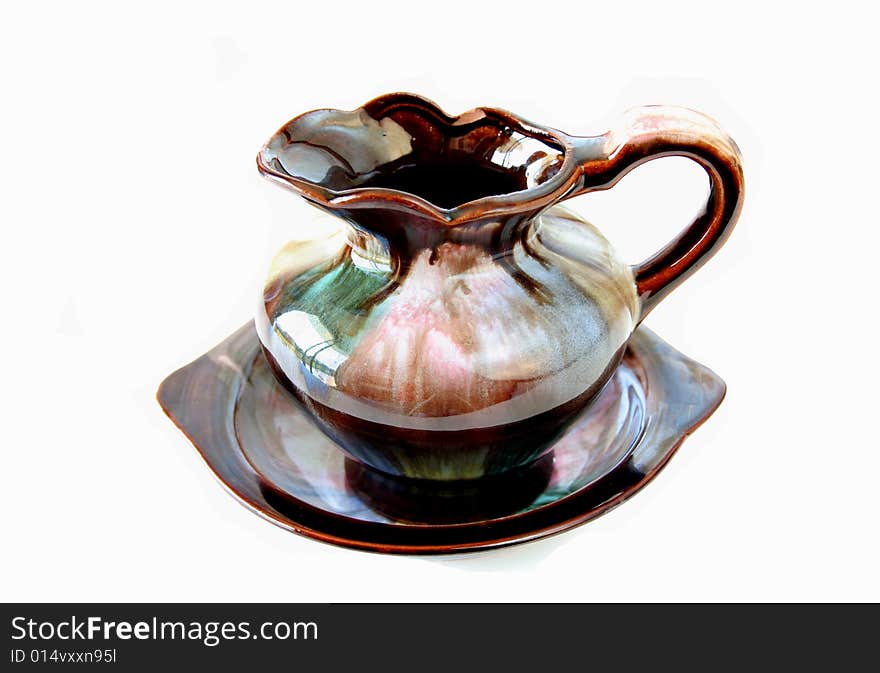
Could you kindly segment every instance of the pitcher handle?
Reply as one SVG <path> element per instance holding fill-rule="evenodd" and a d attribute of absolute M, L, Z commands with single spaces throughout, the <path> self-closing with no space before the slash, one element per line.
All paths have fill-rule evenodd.
<path fill-rule="evenodd" d="M 645 261 L 632 267 L 642 308 L 639 322 L 670 292 L 692 274 L 715 253 L 728 238 L 739 215 L 743 203 L 744 189 L 741 154 L 735 143 L 710 117 L 689 109 L 665 106 L 645 106 L 627 112 L 619 128 L 601 136 L 571 138 L 582 177 L 580 187 L 568 196 L 611 188 L 627 173 L 643 163 L 660 157 L 675 156 L 687 157 L 701 165 L 709 176 L 710 190 L 704 209 L 689 226 L 661 250 Z"/>

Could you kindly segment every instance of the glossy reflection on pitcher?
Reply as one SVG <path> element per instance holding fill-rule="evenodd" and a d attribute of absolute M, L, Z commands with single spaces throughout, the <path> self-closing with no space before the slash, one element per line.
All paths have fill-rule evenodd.
<path fill-rule="evenodd" d="M 336 235 L 287 245 L 273 261 L 256 322 L 263 349 L 276 376 L 311 411 L 322 430 L 355 460 L 383 473 L 420 479 L 471 480 L 526 465 L 543 455 L 586 407 L 616 368 L 633 330 L 649 309 L 721 245 L 739 211 L 742 178 L 737 149 L 715 124 L 700 114 L 673 108 L 643 108 L 628 117 L 623 131 L 581 139 L 530 123 L 507 112 L 484 107 L 452 118 L 428 101 L 405 93 L 381 97 L 354 111 L 318 110 L 294 119 L 275 133 L 257 157 L 260 171 L 346 223 Z M 708 168 L 713 190 L 708 209 L 687 232 L 646 263 L 633 268 L 618 259 L 608 241 L 593 226 L 556 204 L 564 198 L 613 185 L 627 171 L 651 157 L 672 154 L 689 156 Z"/>

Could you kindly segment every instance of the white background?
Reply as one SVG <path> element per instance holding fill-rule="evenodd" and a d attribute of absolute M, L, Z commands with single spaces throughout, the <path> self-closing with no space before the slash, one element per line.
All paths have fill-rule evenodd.
<path fill-rule="evenodd" d="M 461 2 L 337 2 L 7 3 L 0 21 L 2 209 L 3 342 L 2 600 L 185 601 L 674 600 L 880 600 L 878 533 L 877 339 L 876 324 L 878 218 L 876 24 L 846 1 L 820 11 L 769 3 Z M 315 107 L 353 108 L 377 94 L 396 90 L 420 92 L 453 114 L 480 105 L 498 106 L 577 135 L 604 132 L 627 107 L 649 103 L 680 104 L 714 115 L 738 142 L 746 159 L 747 199 L 739 224 L 721 253 L 655 310 L 646 323 L 677 348 L 714 369 L 730 386 L 726 401 L 648 488 L 618 509 L 587 526 L 539 543 L 453 560 L 386 557 L 337 549 L 284 532 L 247 512 L 222 490 L 183 435 L 166 419 L 153 398 L 161 379 L 223 339 L 251 316 L 272 252 L 316 224 L 312 210 L 257 175 L 253 156 L 267 137 L 288 118 Z M 650 254 L 687 223 L 704 199 L 706 177 L 686 160 L 666 159 L 639 169 L 613 190 L 569 202 L 603 230 L 632 263 Z"/>

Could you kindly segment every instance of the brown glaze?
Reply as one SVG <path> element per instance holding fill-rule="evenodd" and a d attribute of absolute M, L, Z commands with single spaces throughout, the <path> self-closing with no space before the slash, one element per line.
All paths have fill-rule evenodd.
<path fill-rule="evenodd" d="M 644 313 L 712 256 L 728 237 L 742 208 L 744 185 L 741 155 L 734 141 L 710 118 L 689 109 L 666 106 L 644 106 L 627 112 L 620 129 L 596 136 L 575 137 L 528 121 L 501 109 L 480 107 L 456 117 L 445 114 L 434 102 L 410 93 L 380 95 L 361 108 L 374 119 L 392 119 L 419 140 L 414 151 L 359 178 L 327 179 L 317 183 L 292 175 L 264 149 L 256 159 L 262 174 L 300 193 L 313 204 L 337 213 L 398 244 L 397 249 L 414 251 L 450 240 L 461 242 L 478 233 L 485 240 L 478 224 L 505 223 L 505 229 L 562 199 L 612 187 L 629 171 L 651 159 L 678 156 L 694 160 L 706 170 L 710 180 L 710 193 L 703 213 L 665 248 L 635 268 L 639 290 L 647 307 Z M 487 157 L 514 133 L 545 143 L 545 149 L 529 160 L 557 156 L 530 186 L 524 176 L 527 163 L 502 170 Z M 307 114 L 283 126 L 279 133 L 294 141 L 288 128 Z M 469 139 L 450 150 L 450 141 L 464 137 Z"/>
<path fill-rule="evenodd" d="M 448 482 L 429 479 L 410 479 L 395 477 L 374 470 L 357 461 L 346 459 L 345 464 L 346 483 L 353 492 L 372 509 L 395 521 L 417 524 L 457 524 L 484 521 L 511 515 L 530 506 L 547 487 L 553 472 L 553 455 L 551 451 L 526 466 L 508 470 L 503 473 L 478 479 Z"/>
<path fill-rule="evenodd" d="M 575 398 L 555 408 L 520 421 L 494 426 L 457 431 L 438 431 L 405 428 L 372 422 L 330 408 L 303 394 L 280 371 L 274 357 L 263 347 L 263 353 L 278 381 L 308 409 L 319 426 L 346 454 L 367 466 L 371 466 L 387 484 L 395 477 L 401 482 L 396 488 L 406 491 L 429 479 L 412 479 L 401 475 L 422 471 L 433 463 L 465 465 L 479 460 L 479 472 L 486 477 L 498 475 L 512 468 L 526 466 L 547 452 L 576 417 L 584 411 L 619 363 L 624 351 L 619 350 L 601 379 Z M 438 447 L 442 447 L 442 453 L 438 457 Z M 382 447 L 381 451 L 374 450 L 377 445 Z M 455 484 L 446 484 L 451 489 Z"/>
<path fill-rule="evenodd" d="M 260 172 L 349 224 L 348 237 L 335 248 L 319 243 L 285 251 L 283 264 L 274 265 L 257 318 L 258 333 L 276 375 L 313 413 L 321 428 L 353 458 L 382 473 L 420 479 L 463 480 L 524 466 L 542 455 L 578 416 L 613 373 L 632 331 L 657 302 L 709 258 L 727 238 L 741 208 L 743 181 L 738 149 L 713 121 L 698 113 L 678 108 L 646 107 L 629 112 L 618 129 L 597 136 L 572 136 L 494 108 L 478 108 L 453 117 L 423 97 L 389 93 L 353 111 L 322 109 L 295 117 L 272 136 L 256 158 Z M 712 189 L 704 213 L 654 257 L 632 268 L 620 262 L 598 230 L 555 205 L 571 197 L 611 187 L 629 171 L 649 159 L 678 155 L 697 161 L 708 173 Z"/>
<path fill-rule="evenodd" d="M 706 172 L 710 181 L 710 192 L 703 210 L 692 223 L 660 251 L 633 269 L 642 306 L 642 319 L 664 297 L 707 261 L 729 237 L 741 211 L 744 195 L 744 181 L 740 153 L 735 143 L 709 118 L 689 110 L 650 105 L 628 114 L 622 131 L 608 133 L 601 150 L 597 151 L 593 138 L 576 141 L 583 181 L 580 187 L 573 195 L 610 188 L 637 166 L 656 158 L 674 156 L 685 157 L 697 162 Z"/>
<path fill-rule="evenodd" d="M 380 475 L 343 460 L 340 452 L 314 425 L 305 409 L 277 383 L 265 363 L 252 325 L 247 325 L 197 360 L 166 378 L 156 395 L 161 406 L 195 446 L 213 473 L 239 502 L 267 520 L 287 530 L 328 543 L 373 552 L 426 555 L 486 550 L 563 532 L 603 514 L 641 489 L 659 472 L 681 444 L 719 405 L 726 390 L 722 381 L 708 369 L 683 356 L 643 327 L 636 331 L 621 365 L 587 412 L 553 447 L 553 453 L 536 462 L 534 469 L 486 480 L 487 492 L 500 496 L 497 489 L 509 486 L 509 497 L 487 498 L 481 496 L 481 480 L 470 485 L 459 484 L 445 490 L 443 484 L 394 480 L 384 484 Z M 550 464 L 553 470 L 544 491 L 536 495 Z"/>
<path fill-rule="evenodd" d="M 527 216 L 555 202 L 578 182 L 571 138 L 554 130 L 526 121 L 506 111 L 490 108 L 478 108 L 458 116 L 447 115 L 434 102 L 412 94 L 398 93 L 378 97 L 352 113 L 333 110 L 316 110 L 289 121 L 273 138 L 284 137 L 289 144 L 309 144 L 325 121 L 321 114 L 357 114 L 362 111 L 373 120 L 389 120 L 414 140 L 405 156 L 377 165 L 370 163 L 372 170 L 359 170 L 350 157 L 338 157 L 341 169 L 334 167 L 319 179 L 297 173 L 294 166 L 283 164 L 270 142 L 257 156 L 257 165 L 261 173 L 300 194 L 316 205 L 334 211 L 339 211 L 368 230 L 392 239 L 411 235 L 416 243 L 426 244 L 443 236 L 442 231 L 458 225 L 484 223 L 521 214 Z M 532 187 L 526 191 L 522 176 L 525 164 L 503 170 L 506 177 L 498 179 L 501 169 L 490 161 L 490 155 L 515 134 L 544 145 L 543 154 L 552 160 Z M 405 191 L 389 186 L 395 182 L 395 175 L 408 168 L 416 167 L 420 175 L 444 173 L 451 176 L 459 191 L 447 192 L 449 204 L 436 204 L 419 191 Z M 464 181 L 454 174 L 462 168 L 478 180 Z M 514 192 L 491 189 L 502 185 L 519 187 Z M 415 186 L 433 188 L 423 178 Z M 484 172 L 489 172 L 488 182 L 484 182 Z M 327 143 L 322 141 L 321 149 L 326 151 Z"/>

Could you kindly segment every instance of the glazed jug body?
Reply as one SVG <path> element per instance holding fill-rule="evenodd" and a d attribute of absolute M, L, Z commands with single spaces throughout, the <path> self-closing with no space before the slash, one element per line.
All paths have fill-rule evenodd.
<path fill-rule="evenodd" d="M 384 240 L 353 227 L 321 242 L 291 244 L 282 251 L 267 285 L 257 323 L 261 342 L 278 378 L 311 410 L 321 427 L 353 457 L 386 473 L 433 479 L 472 479 L 526 464 L 543 454 L 599 390 L 618 362 L 638 316 L 638 302 L 631 268 L 615 259 L 608 243 L 595 228 L 558 207 L 521 222 L 492 243 L 474 235 L 465 242 L 445 241 L 400 260 Z"/>
<path fill-rule="evenodd" d="M 377 99 L 355 111 L 319 110 L 294 119 L 273 136 L 257 158 L 262 173 L 305 196 L 312 204 L 345 222 L 336 235 L 286 245 L 273 263 L 256 321 L 263 349 L 277 377 L 311 412 L 317 423 L 353 460 L 388 475 L 435 480 L 471 480 L 529 465 L 548 451 L 611 376 L 637 323 L 656 301 L 720 243 L 739 206 L 708 214 L 700 253 L 679 239 L 639 268 L 619 261 L 607 240 L 593 226 L 558 205 L 558 201 L 586 190 L 606 188 L 641 160 L 662 154 L 663 147 L 645 147 L 626 138 L 632 157 L 609 156 L 610 135 L 575 139 L 498 110 L 482 109 L 451 118 L 423 98 L 400 94 Z M 713 194 L 720 194 L 737 175 L 721 177 Z M 656 128 L 648 130 L 655 143 L 664 140 Z M 710 166 L 716 171 L 717 153 L 708 152 Z M 691 143 L 697 161 L 701 144 Z M 673 256 L 682 268 L 670 268 Z"/>

